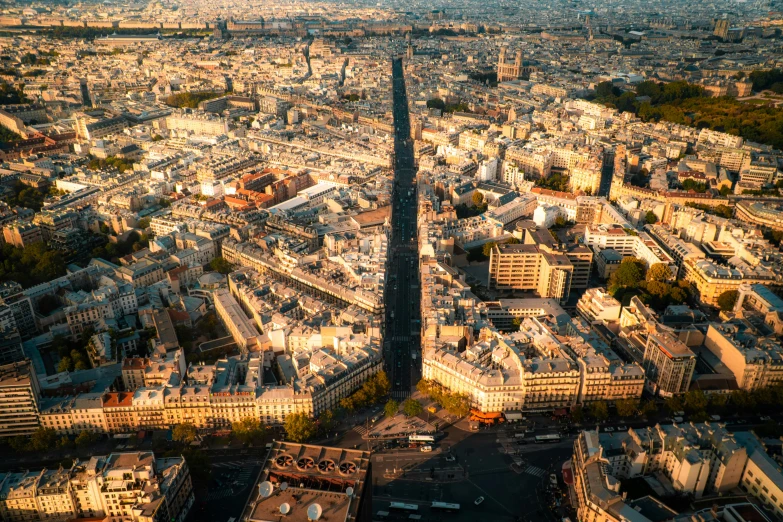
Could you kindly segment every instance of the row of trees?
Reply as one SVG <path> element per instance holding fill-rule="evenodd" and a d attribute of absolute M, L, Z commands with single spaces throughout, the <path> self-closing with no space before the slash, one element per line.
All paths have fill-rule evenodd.
<path fill-rule="evenodd" d="M 168 106 L 179 108 L 197 108 L 200 102 L 220 97 L 225 94 L 221 92 L 183 92 L 168 96 L 164 101 Z"/>
<path fill-rule="evenodd" d="M 42 206 L 47 194 L 46 192 L 38 188 L 29 186 L 18 180 L 13 184 L 12 193 L 6 197 L 5 201 L 10 207 L 19 206 L 29 208 L 37 212 L 41 210 Z"/>
<path fill-rule="evenodd" d="M 728 97 L 712 98 L 706 96 L 702 87 L 682 81 L 662 84 L 647 80 L 638 85 L 635 92 L 623 92 L 609 82 L 602 82 L 595 88 L 595 100 L 624 112 L 632 112 L 645 121 L 656 121 L 663 120 L 699 128 L 707 128 L 740 136 L 746 139 L 769 144 L 779 148 L 783 145 L 783 110 L 770 106 L 747 103 Z M 780 82 L 779 76 L 780 72 L 758 71 L 750 74 L 754 81 L 754 89 L 773 85 Z"/>
<path fill-rule="evenodd" d="M 105 243 L 101 246 L 95 247 L 91 252 L 91 258 L 102 258 L 108 260 L 115 260 L 143 249 L 149 246 L 149 239 L 145 234 L 141 234 L 132 230 L 126 239 L 115 242 L 110 241 L 108 235 L 104 234 Z"/>
<path fill-rule="evenodd" d="M 385 371 L 379 371 L 364 383 L 361 388 L 351 395 L 340 400 L 340 407 L 350 412 L 374 404 L 379 403 L 384 397 L 388 395 L 391 389 L 391 384 Z"/>
<path fill-rule="evenodd" d="M 721 204 L 714 206 L 710 205 L 691 202 L 687 202 L 686 206 L 700 210 L 704 211 L 704 212 L 722 217 L 729 219 L 733 218 L 734 214 L 733 208 L 723 204 Z"/>
<path fill-rule="evenodd" d="M 441 98 L 434 98 L 426 101 L 427 108 L 431 108 L 438 109 L 445 113 L 462 112 L 470 112 L 469 106 L 465 103 L 461 102 L 453 104 L 444 102 Z"/>
<path fill-rule="evenodd" d="M 7 440 L 10 447 L 14 450 L 20 452 L 47 452 L 53 449 L 65 449 L 74 447 L 85 448 L 95 444 L 100 438 L 100 435 L 87 431 L 83 431 L 73 439 L 66 435 L 58 435 L 54 429 L 40 427 L 31 436 L 15 436 Z"/>
<path fill-rule="evenodd" d="M 551 173 L 549 176 L 536 179 L 535 186 L 556 191 L 565 192 L 570 192 L 570 179 L 569 175 L 561 173 Z"/>
<path fill-rule="evenodd" d="M 624 304 L 628 303 L 633 296 L 638 296 L 641 301 L 657 310 L 661 310 L 672 304 L 681 304 L 686 300 L 688 283 L 684 281 L 674 282 L 672 273 L 666 264 L 660 263 L 653 265 L 648 271 L 645 264 L 634 256 L 623 259 L 617 270 L 611 276 L 608 283 L 608 289 L 609 293 Z"/>
<path fill-rule="evenodd" d="M 9 244 L 3 244 L 0 253 L 0 282 L 15 281 L 25 288 L 49 281 L 65 274 L 65 262 L 60 253 L 50 249 L 43 243 L 35 243 L 24 248 L 17 248 Z"/>
<path fill-rule="evenodd" d="M 129 170 L 133 170 L 133 162 L 124 158 L 121 158 L 113 156 L 109 156 L 106 158 L 97 158 L 93 157 L 87 164 L 87 168 L 96 171 L 110 169 L 115 169 L 122 173 Z"/>
<path fill-rule="evenodd" d="M 419 415 L 423 410 L 421 403 L 417 400 L 408 397 L 402 404 L 402 410 L 405 415 L 410 417 Z M 384 410 L 385 417 L 394 417 L 399 412 L 400 404 L 391 398 L 385 405 Z"/>
<path fill-rule="evenodd" d="M 422 379 L 417 385 L 417 390 L 422 394 L 427 396 L 452 414 L 458 417 L 463 417 L 469 413 L 471 404 L 470 397 L 464 394 L 454 393 L 444 389 L 437 383 L 433 381 Z"/>

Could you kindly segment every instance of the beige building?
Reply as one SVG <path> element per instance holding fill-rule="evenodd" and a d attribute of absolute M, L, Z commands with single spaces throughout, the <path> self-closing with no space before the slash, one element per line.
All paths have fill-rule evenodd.
<path fill-rule="evenodd" d="M 105 456 L 96 456 L 87 461 L 75 461 L 71 467 L 37 472 L 6 473 L 0 477 L 0 515 L 5 522 L 21 522 L 36 520 L 66 521 L 81 518 L 99 519 L 114 522 L 183 522 L 194 500 L 188 466 L 182 457 L 158 459 L 150 452 L 116 453 Z"/>
<path fill-rule="evenodd" d="M 39 426 L 38 411 L 40 396 L 40 386 L 31 362 L 29 360 L 0 366 L 0 437 L 7 437 L 32 434 Z"/>
<path fill-rule="evenodd" d="M 781 284 L 771 272 L 763 271 L 758 268 L 745 270 L 718 265 L 713 261 L 705 259 L 685 259 L 683 263 L 684 279 L 689 282 L 702 303 L 716 307 L 718 298 L 723 293 L 730 290 L 737 290 L 744 284 L 761 284 L 771 288 L 779 288 Z"/>
<path fill-rule="evenodd" d="M 730 322 L 719 324 L 713 323 L 709 325 L 704 343 L 705 347 L 712 352 L 733 375 L 740 389 L 750 391 L 780 384 L 783 380 L 783 350 L 779 341 L 773 338 L 760 338 L 753 334 L 745 332 L 743 322 L 734 323 Z"/>
<path fill-rule="evenodd" d="M 43 242 L 43 235 L 40 227 L 32 223 L 19 221 L 4 225 L 3 230 L 3 238 L 5 242 L 18 248 L 23 248 L 37 242 Z"/>
<path fill-rule="evenodd" d="M 259 339 L 260 335 L 237 301 L 228 289 L 218 289 L 213 295 L 216 312 L 221 321 L 232 336 L 240 349 L 244 354 L 248 351 L 255 351 L 259 343 Z"/>
<path fill-rule="evenodd" d="M 495 245 L 490 253 L 489 287 L 501 290 L 527 290 L 536 292 L 542 298 L 555 298 L 565 302 L 568 298 L 572 288 L 586 288 L 588 284 L 593 256 L 591 249 L 579 245 L 563 246 L 556 244 L 547 230 L 524 230 L 522 244 L 507 244 Z"/>

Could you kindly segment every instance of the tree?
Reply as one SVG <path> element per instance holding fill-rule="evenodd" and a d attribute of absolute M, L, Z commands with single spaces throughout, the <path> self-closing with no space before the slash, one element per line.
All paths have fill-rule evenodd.
<path fill-rule="evenodd" d="M 337 417 L 334 410 L 329 409 L 322 412 L 319 416 L 317 421 L 318 433 L 323 436 L 326 436 L 335 426 L 337 421 Z"/>
<path fill-rule="evenodd" d="M 196 440 L 197 432 L 195 425 L 191 423 L 187 422 L 186 423 L 178 424 L 172 429 L 172 440 L 185 444 L 189 444 Z"/>
<path fill-rule="evenodd" d="M 652 211 L 648 211 L 645 216 L 645 220 L 647 224 L 653 224 L 657 223 L 658 219 L 657 215 L 653 212 Z"/>
<path fill-rule="evenodd" d="M 597 401 L 590 404 L 589 407 L 590 414 L 595 420 L 600 422 L 606 420 L 608 417 L 608 407 L 605 401 Z"/>
<path fill-rule="evenodd" d="M 672 275 L 669 266 L 664 263 L 657 263 L 652 265 L 647 273 L 646 278 L 647 281 L 664 282 L 670 281 L 672 279 Z"/>
<path fill-rule="evenodd" d="M 482 252 L 485 257 L 489 257 L 491 253 L 493 248 L 497 245 L 496 244 L 495 242 L 490 241 L 490 242 L 485 243 L 482 248 Z"/>
<path fill-rule="evenodd" d="M 580 405 L 576 405 L 573 409 L 571 413 L 571 417 L 574 422 L 580 425 L 584 420 L 584 415 L 585 417 L 584 408 Z"/>
<path fill-rule="evenodd" d="M 635 288 L 639 281 L 644 280 L 645 272 L 645 266 L 643 262 L 634 257 L 628 257 L 623 259 L 619 267 L 612 275 L 609 282 L 610 291 L 622 288 Z"/>
<path fill-rule="evenodd" d="M 427 100 L 426 104 L 427 108 L 431 108 L 435 109 L 444 110 L 446 106 L 445 102 L 442 100 L 438 98 L 432 98 L 434 99 Z"/>
<path fill-rule="evenodd" d="M 665 405 L 669 412 L 674 413 L 680 411 L 684 408 L 683 402 L 681 398 L 674 396 L 666 399 L 665 401 Z"/>
<path fill-rule="evenodd" d="M 29 441 L 28 437 L 22 436 L 15 436 L 10 439 L 9 444 L 11 448 L 17 452 L 27 451 L 32 449 Z"/>
<path fill-rule="evenodd" d="M 148 228 L 150 225 L 150 219 L 148 218 L 143 218 L 137 221 L 137 228 L 142 229 L 142 230 Z"/>
<path fill-rule="evenodd" d="M 644 416 L 648 416 L 657 413 L 658 409 L 657 405 L 654 400 L 645 401 L 641 406 L 640 413 Z"/>
<path fill-rule="evenodd" d="M 317 431 L 315 423 L 306 413 L 294 413 L 286 416 L 284 424 L 284 428 L 288 439 L 294 442 L 302 443 L 307 441 L 315 436 Z"/>
<path fill-rule="evenodd" d="M 623 399 L 615 401 L 615 405 L 617 410 L 618 415 L 622 417 L 628 417 L 636 414 L 639 406 L 639 401 L 636 399 Z"/>
<path fill-rule="evenodd" d="M 419 401 L 411 398 L 407 398 L 403 403 L 403 411 L 407 416 L 411 417 L 419 415 L 423 410 L 423 409 Z"/>
<path fill-rule="evenodd" d="M 42 452 L 50 450 L 55 447 L 57 440 L 57 434 L 55 430 L 51 428 L 46 428 L 40 427 L 30 436 L 30 445 L 33 450 L 36 451 Z"/>
<path fill-rule="evenodd" d="M 66 356 L 62 357 L 58 365 L 58 372 L 64 372 L 73 370 L 74 366 L 73 362 L 70 357 Z"/>
<path fill-rule="evenodd" d="M 384 406 L 384 412 L 386 417 L 394 417 L 397 413 L 399 409 L 399 403 L 391 398 Z"/>
<path fill-rule="evenodd" d="M 233 266 L 227 261 L 222 257 L 215 257 L 209 264 L 211 269 L 222 274 L 228 274 L 233 270 Z"/>
<path fill-rule="evenodd" d="M 482 193 L 477 190 L 473 193 L 472 198 L 473 205 L 476 207 L 480 207 L 483 203 L 484 201 L 484 197 Z"/>
<path fill-rule="evenodd" d="M 721 311 L 731 311 L 734 307 L 737 301 L 739 293 L 735 290 L 729 290 L 724 292 L 717 298 L 717 303 Z"/>
<path fill-rule="evenodd" d="M 247 417 L 239 421 L 232 423 L 232 434 L 245 444 L 250 444 L 257 443 L 261 441 L 265 432 L 264 427 L 258 419 L 250 417 Z"/>
<path fill-rule="evenodd" d="M 94 444 L 98 441 L 99 437 L 98 435 L 92 432 L 88 431 L 81 431 L 74 441 L 75 444 L 80 447 L 87 447 Z"/>
<path fill-rule="evenodd" d="M 686 393 L 684 399 L 684 406 L 688 411 L 693 413 L 705 410 L 708 404 L 708 399 L 702 390 L 691 390 Z"/>

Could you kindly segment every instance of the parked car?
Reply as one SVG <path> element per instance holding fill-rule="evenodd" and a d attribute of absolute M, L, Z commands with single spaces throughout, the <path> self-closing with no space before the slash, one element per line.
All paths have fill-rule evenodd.
<path fill-rule="evenodd" d="M 474 502 L 474 504 L 478 506 L 479 505 L 485 501 L 483 500 L 485 500 L 483 496 L 479 496 Z"/>

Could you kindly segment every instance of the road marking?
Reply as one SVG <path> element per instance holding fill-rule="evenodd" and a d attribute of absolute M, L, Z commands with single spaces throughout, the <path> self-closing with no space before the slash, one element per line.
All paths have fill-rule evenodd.
<path fill-rule="evenodd" d="M 544 469 L 534 466 L 530 465 L 522 472 L 538 477 L 542 477 L 546 472 Z"/>
<path fill-rule="evenodd" d="M 471 480 L 467 478 L 467 481 L 475 487 L 481 492 L 482 492 L 485 497 L 491 500 L 500 506 L 504 510 L 512 516 L 516 515 L 503 504 L 497 500 Z"/>

